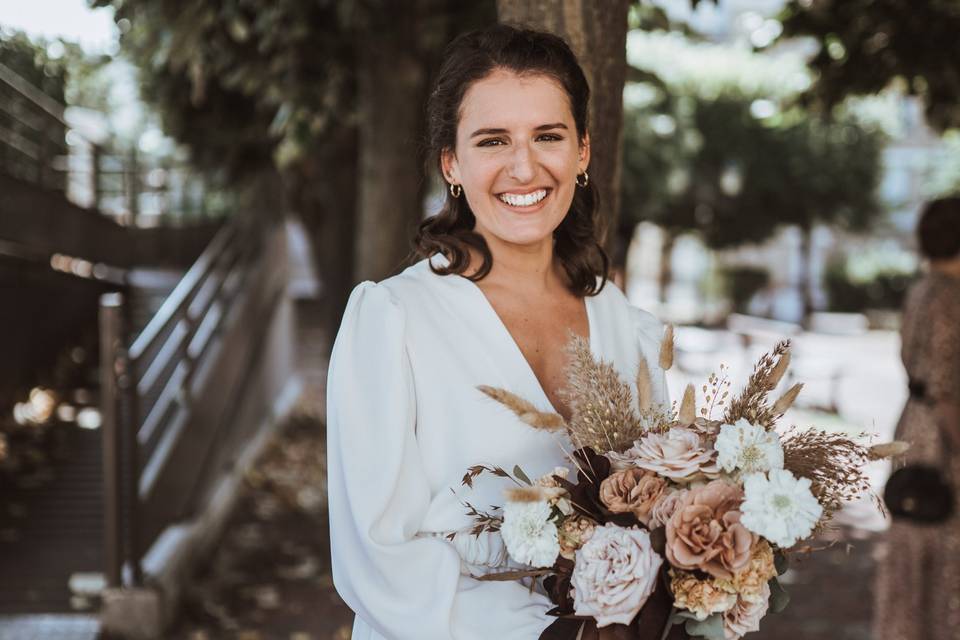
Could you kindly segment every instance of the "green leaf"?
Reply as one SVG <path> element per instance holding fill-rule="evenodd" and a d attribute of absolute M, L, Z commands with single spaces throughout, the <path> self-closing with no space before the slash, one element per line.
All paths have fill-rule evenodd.
<path fill-rule="evenodd" d="M 789 603 L 790 599 L 789 595 L 779 582 L 777 578 L 773 578 L 768 583 L 771 589 L 770 602 L 770 611 L 774 613 L 780 613 L 786 608 Z"/>
<path fill-rule="evenodd" d="M 526 475 L 523 471 L 519 465 L 518 465 L 513 468 L 513 473 L 516 478 L 524 482 L 528 485 L 532 485 L 533 484 Z"/>
<path fill-rule="evenodd" d="M 685 628 L 688 634 L 692 636 L 699 636 L 709 640 L 725 640 L 724 626 L 722 614 L 715 614 L 702 621 L 690 620 L 686 622 Z"/>
<path fill-rule="evenodd" d="M 777 551 L 774 556 L 774 562 L 776 571 L 778 576 L 784 574 L 788 570 L 789 566 L 789 560 L 785 553 L 781 551 Z"/>

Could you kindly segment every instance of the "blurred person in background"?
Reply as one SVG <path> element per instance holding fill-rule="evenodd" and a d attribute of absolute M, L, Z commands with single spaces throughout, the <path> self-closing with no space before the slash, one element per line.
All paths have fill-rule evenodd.
<path fill-rule="evenodd" d="M 923 277 L 913 285 L 907 296 L 902 321 L 902 358 L 910 383 L 910 395 L 897 428 L 897 439 L 909 442 L 912 446 L 906 455 L 906 463 L 930 465 L 938 469 L 952 486 L 955 500 L 960 472 L 960 196 L 931 201 L 923 210 L 917 231 L 920 250 L 930 265 Z M 960 514 L 955 506 L 952 516 L 942 524 L 921 524 L 895 519 L 887 538 L 885 556 L 879 560 L 874 637 L 880 640 L 960 640 Z"/>

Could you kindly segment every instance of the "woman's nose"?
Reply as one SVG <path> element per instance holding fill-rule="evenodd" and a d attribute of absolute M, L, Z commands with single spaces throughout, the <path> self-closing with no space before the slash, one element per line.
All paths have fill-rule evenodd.
<path fill-rule="evenodd" d="M 515 146 L 508 170 L 508 175 L 519 182 L 530 182 L 535 176 L 535 156 L 528 144 L 517 144 Z"/>

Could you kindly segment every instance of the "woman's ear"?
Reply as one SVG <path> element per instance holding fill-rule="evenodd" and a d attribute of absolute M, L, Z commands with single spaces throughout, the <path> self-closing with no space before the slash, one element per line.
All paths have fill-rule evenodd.
<path fill-rule="evenodd" d="M 578 165 L 578 173 L 583 173 L 588 167 L 590 159 L 590 138 L 589 133 L 585 133 L 579 146 Z"/>
<path fill-rule="evenodd" d="M 460 184 L 461 180 L 459 172 L 459 168 L 454 151 L 448 148 L 441 151 L 440 158 L 441 169 L 445 181 L 452 184 Z"/>

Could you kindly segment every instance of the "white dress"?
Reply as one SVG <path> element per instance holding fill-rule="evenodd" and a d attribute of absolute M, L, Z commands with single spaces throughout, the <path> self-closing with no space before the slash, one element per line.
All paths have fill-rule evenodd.
<path fill-rule="evenodd" d="M 564 452 L 572 449 L 565 436 L 534 430 L 475 388 L 482 384 L 505 388 L 549 411 L 552 406 L 520 349 L 479 287 L 462 276 L 437 276 L 423 260 L 382 283 L 362 282 L 351 294 L 333 350 L 328 377 L 328 488 L 333 581 L 339 594 L 355 613 L 353 640 L 534 640 L 555 619 L 544 614 L 553 606 L 545 596 L 517 582 L 484 582 L 471 578 L 507 564 L 499 534 L 469 535 L 472 520 L 465 514 L 463 499 L 483 510 L 502 503 L 503 479 L 482 475 L 471 490 L 460 485 L 467 467 L 480 463 L 512 469 L 518 463 L 531 479 L 565 463 Z M 663 325 L 651 315 L 630 306 L 621 292 L 609 282 L 598 296 L 585 298 L 593 353 L 614 364 L 625 380 L 633 380 L 641 352 L 655 373 Z M 662 375 L 654 379 L 655 400 L 667 403 L 666 382 Z M 434 264 L 445 264 L 443 256 L 433 256 Z"/>

